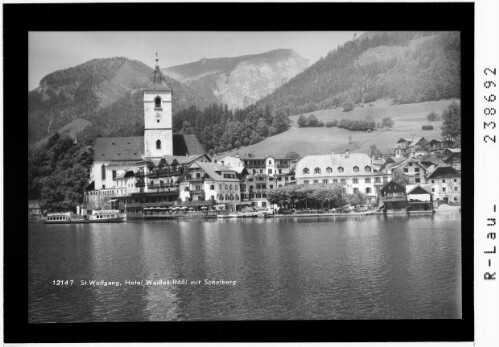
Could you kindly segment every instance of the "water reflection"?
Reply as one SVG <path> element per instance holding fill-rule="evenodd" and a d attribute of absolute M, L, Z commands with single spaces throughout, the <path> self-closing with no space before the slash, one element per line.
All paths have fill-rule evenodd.
<path fill-rule="evenodd" d="M 276 219 L 164 221 L 140 222 L 121 224 L 53 225 L 29 225 L 29 322 L 208 320 L 267 319 L 383 319 L 406 318 L 461 318 L 461 263 L 460 214 L 430 216 L 385 216 Z M 124 281 L 169 280 L 186 279 L 186 284 L 164 285 L 124 285 Z M 78 286 L 81 280 L 120 281 L 123 286 Z M 50 282 L 56 279 L 72 279 L 77 283 L 71 287 L 55 286 Z M 236 285 L 206 285 L 205 280 L 236 281 Z"/>

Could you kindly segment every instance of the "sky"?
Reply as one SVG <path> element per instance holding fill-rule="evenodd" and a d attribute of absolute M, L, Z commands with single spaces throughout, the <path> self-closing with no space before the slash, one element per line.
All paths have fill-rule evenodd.
<path fill-rule="evenodd" d="M 300 55 L 313 63 L 341 44 L 352 39 L 355 32 L 348 31 L 324 32 L 303 31 L 296 32 L 197 32 L 188 32 L 30 32 L 28 39 L 28 90 L 32 90 L 38 86 L 41 79 L 49 73 L 78 65 L 95 58 L 104 58 L 121 56 L 131 59 L 140 61 L 152 67 L 155 65 L 155 52 L 159 57 L 159 65 L 163 68 L 193 62 L 205 58 L 233 57 L 243 55 L 261 53 L 280 48 L 293 49 Z"/>

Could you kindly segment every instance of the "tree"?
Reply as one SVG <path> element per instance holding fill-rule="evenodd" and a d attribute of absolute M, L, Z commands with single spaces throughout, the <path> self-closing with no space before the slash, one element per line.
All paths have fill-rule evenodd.
<path fill-rule="evenodd" d="M 319 122 L 315 114 L 310 114 L 307 118 L 307 122 L 309 127 L 315 127 L 319 126 Z"/>
<path fill-rule="evenodd" d="M 308 123 L 306 117 L 304 115 L 300 115 L 297 121 L 297 124 L 301 127 L 306 127 Z"/>
<path fill-rule="evenodd" d="M 281 111 L 280 111 L 278 112 L 277 112 L 273 119 L 272 123 L 272 127 L 276 130 L 275 131 L 276 134 L 281 133 L 287 130 L 289 126 L 289 120 L 287 116 Z"/>
<path fill-rule="evenodd" d="M 433 122 L 438 120 L 439 118 L 438 114 L 433 111 L 432 111 L 427 115 L 427 119 L 429 122 Z"/>
<path fill-rule="evenodd" d="M 383 127 L 392 128 L 394 124 L 394 123 L 391 118 L 392 117 L 386 117 L 382 119 L 382 121 L 381 126 Z"/>
<path fill-rule="evenodd" d="M 343 103 L 342 108 L 343 106 L 343 111 L 346 112 L 352 111 L 354 109 L 354 105 L 351 101 L 347 101 Z"/>
<path fill-rule="evenodd" d="M 393 181 L 403 186 L 410 184 L 410 180 L 409 177 L 399 170 L 394 170 L 393 173 Z"/>
<path fill-rule="evenodd" d="M 241 146 L 241 143 L 238 139 L 236 142 L 235 140 L 234 147 L 237 148 Z"/>
<path fill-rule="evenodd" d="M 442 116 L 443 121 L 442 130 L 441 134 L 444 139 L 454 141 L 459 140 L 461 135 L 461 109 L 459 105 L 454 101 L 447 109 L 443 111 Z"/>
<path fill-rule="evenodd" d="M 334 126 L 332 121 L 327 121 L 325 124 L 326 127 L 333 127 Z"/>
<path fill-rule="evenodd" d="M 347 197 L 347 201 L 350 205 L 355 206 L 359 205 L 363 205 L 365 204 L 367 200 L 367 196 L 364 194 L 360 192 L 355 192 L 357 193 L 349 194 Z"/>
<path fill-rule="evenodd" d="M 294 151 L 289 151 L 285 156 L 285 158 L 293 159 L 295 160 L 299 160 L 301 158 L 300 154 Z"/>
<path fill-rule="evenodd" d="M 250 139 L 247 137 L 246 136 L 243 140 L 243 144 L 244 146 L 248 146 L 250 143 Z"/>

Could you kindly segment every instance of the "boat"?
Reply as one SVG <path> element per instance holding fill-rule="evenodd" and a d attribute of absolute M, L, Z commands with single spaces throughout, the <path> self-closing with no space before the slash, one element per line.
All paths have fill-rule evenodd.
<path fill-rule="evenodd" d="M 89 223 L 101 223 L 126 222 L 126 214 L 121 213 L 117 210 L 98 210 L 100 211 L 95 211 L 89 216 L 83 215 L 79 215 L 72 212 L 51 213 L 47 214 L 47 216 L 44 222 L 46 224 L 66 224 Z"/>
<path fill-rule="evenodd" d="M 119 210 L 100 210 L 96 211 L 93 211 L 88 220 L 89 223 L 102 223 L 121 222 L 125 222 L 126 220 L 126 214 L 122 213 L 121 214 Z"/>
<path fill-rule="evenodd" d="M 59 213 L 48 213 L 46 218 L 44 221 L 45 224 L 63 224 L 82 223 L 86 220 L 84 216 L 81 216 L 76 214 L 72 212 L 63 212 Z"/>

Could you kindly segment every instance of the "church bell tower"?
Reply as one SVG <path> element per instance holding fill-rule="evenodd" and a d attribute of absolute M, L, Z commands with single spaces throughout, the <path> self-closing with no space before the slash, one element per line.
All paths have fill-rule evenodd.
<path fill-rule="evenodd" d="M 167 86 L 165 76 L 161 73 L 158 62 L 158 57 L 156 52 L 156 64 L 152 81 L 148 87 L 144 91 L 144 123 L 145 127 L 144 134 L 144 156 L 150 158 L 159 158 L 168 155 L 173 155 L 172 111 L 172 90 Z"/>

